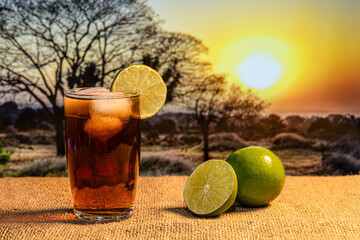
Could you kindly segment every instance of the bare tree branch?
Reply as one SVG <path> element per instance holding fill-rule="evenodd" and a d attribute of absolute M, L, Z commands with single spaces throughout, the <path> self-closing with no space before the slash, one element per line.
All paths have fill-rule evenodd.
<path fill-rule="evenodd" d="M 26 93 L 42 106 L 52 118 L 56 127 L 58 154 L 64 154 L 63 141 L 63 113 L 61 109 L 63 105 L 64 90 L 71 87 L 82 87 L 88 84 L 109 85 L 115 72 L 127 65 L 135 63 L 142 63 L 148 65 L 156 70 L 163 76 L 168 88 L 167 102 L 180 98 L 189 99 L 189 93 L 197 94 L 196 89 L 191 89 L 192 79 L 196 74 L 197 86 L 202 92 L 199 100 L 196 104 L 196 113 L 199 117 L 208 121 L 216 118 L 220 113 L 212 111 L 221 103 L 215 95 L 212 99 L 209 106 L 205 100 L 212 93 L 207 86 L 203 87 L 199 85 L 203 76 L 197 76 L 209 68 L 210 64 L 203 61 L 202 55 L 207 53 L 207 49 L 199 39 L 187 34 L 168 32 L 161 29 L 162 22 L 144 0 L 89 0 L 85 1 L 71 0 L 62 1 L 44 0 L 15 0 L 4 2 L 0 8 L 0 93 L 18 93 Z"/>

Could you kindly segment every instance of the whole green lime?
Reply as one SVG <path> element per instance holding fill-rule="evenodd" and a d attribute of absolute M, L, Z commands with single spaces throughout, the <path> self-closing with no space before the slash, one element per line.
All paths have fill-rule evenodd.
<path fill-rule="evenodd" d="M 283 165 L 280 159 L 271 151 L 262 147 L 253 146 L 249 147 L 243 148 L 232 153 L 226 160 L 233 168 L 237 176 L 238 184 L 238 191 L 236 200 L 242 204 L 247 206 L 254 207 L 263 206 L 268 204 L 276 198 L 282 191 L 285 181 L 285 173 Z"/>

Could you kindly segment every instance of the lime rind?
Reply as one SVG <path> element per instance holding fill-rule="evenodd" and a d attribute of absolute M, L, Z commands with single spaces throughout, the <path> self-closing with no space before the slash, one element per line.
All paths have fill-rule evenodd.
<path fill-rule="evenodd" d="M 224 212 L 233 205 L 237 194 L 237 180 L 236 175 L 230 164 L 222 160 L 210 160 L 198 166 L 190 176 L 184 188 L 184 199 L 186 204 L 190 211 L 197 215 L 206 217 L 217 216 Z"/>
<path fill-rule="evenodd" d="M 143 119 L 151 117 L 158 113 L 166 102 L 167 88 L 161 76 L 153 69 L 145 65 L 139 64 L 134 64 L 136 65 L 131 65 L 124 68 L 117 73 L 111 85 L 111 91 L 114 92 L 120 91 L 121 92 L 140 92 L 140 100 L 141 104 L 140 109 L 140 118 Z"/>
<path fill-rule="evenodd" d="M 237 175 L 238 183 L 238 187 L 237 202 L 250 207 L 258 207 L 267 205 L 275 199 L 281 192 L 285 183 L 285 173 L 283 165 L 280 159 L 270 150 L 256 146 L 252 146 L 250 147 L 243 148 L 234 152 L 228 157 L 226 161 L 231 164 Z"/>

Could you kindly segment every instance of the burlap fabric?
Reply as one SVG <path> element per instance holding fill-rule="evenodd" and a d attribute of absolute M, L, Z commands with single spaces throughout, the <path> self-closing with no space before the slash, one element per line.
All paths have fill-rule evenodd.
<path fill-rule="evenodd" d="M 139 182 L 136 203 L 136 209 L 134 215 L 128 219 L 120 222 L 101 224 L 82 223 L 75 219 L 71 209 L 72 206 L 68 178 L 6 178 L 0 179 L 0 239 L 275 239 L 360 239 L 360 176 L 349 176 L 345 177 L 287 177 L 284 189 L 280 196 L 269 206 L 264 208 L 245 208 L 237 204 L 228 211 L 217 218 L 200 218 L 193 215 L 187 210 L 183 200 L 182 193 L 187 177 L 142 177 Z"/>

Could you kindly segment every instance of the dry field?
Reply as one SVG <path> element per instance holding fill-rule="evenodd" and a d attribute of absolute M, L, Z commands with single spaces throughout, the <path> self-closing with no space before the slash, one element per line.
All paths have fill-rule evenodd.
<path fill-rule="evenodd" d="M 7 147 L 3 150 L 7 151 L 11 151 L 15 152 L 11 156 L 10 161 L 5 165 L 0 165 L 0 172 L 2 172 L 4 176 L 12 176 L 26 165 L 31 163 L 35 159 L 39 159 L 51 157 L 56 155 L 56 145 L 27 145 L 23 144 L 16 147 Z"/>
<path fill-rule="evenodd" d="M 198 146 L 190 148 L 163 148 L 159 146 L 144 146 L 142 148 L 140 170 L 140 174 L 146 176 L 177 175 L 189 175 L 194 168 L 202 162 L 202 152 Z M 5 148 L 5 151 L 15 151 L 7 165 L 0 165 L 0 171 L 3 176 L 24 176 L 24 169 L 32 168 L 32 172 L 37 171 L 33 169 L 38 167 L 40 161 L 52 161 L 56 153 L 55 145 L 23 145 L 16 147 L 11 147 Z M 321 153 L 305 149 L 285 149 L 274 151 L 282 161 L 287 175 L 317 175 L 321 160 Z M 232 151 L 215 152 L 214 151 L 209 153 L 211 158 L 220 159 L 225 159 L 230 155 Z M 57 174 L 50 173 L 45 176 L 53 176 Z M 258 145 L 266 146 L 266 143 L 259 143 Z M 46 162 L 40 166 L 46 164 Z"/>

